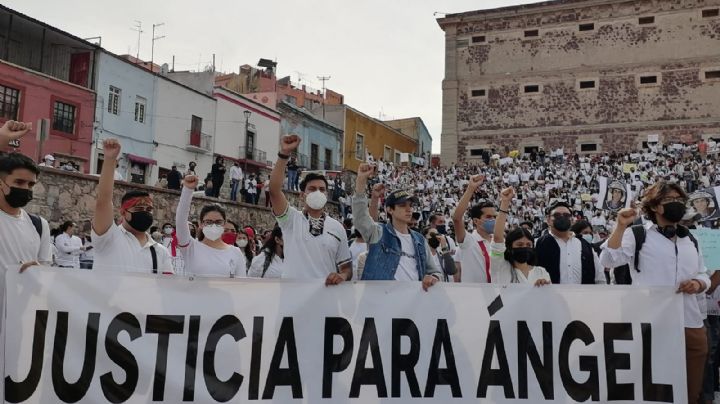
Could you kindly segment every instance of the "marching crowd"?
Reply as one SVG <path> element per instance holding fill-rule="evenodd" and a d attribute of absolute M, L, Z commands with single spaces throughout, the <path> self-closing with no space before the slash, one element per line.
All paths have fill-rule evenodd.
<path fill-rule="evenodd" d="M 329 286 L 356 279 L 416 282 L 427 291 L 439 282 L 546 285 L 557 284 L 624 284 L 673 287 L 684 299 L 688 402 L 712 402 L 718 379 L 715 352 L 720 332 L 718 304 L 714 292 L 720 280 L 720 273 L 705 267 L 699 244 L 689 229 L 697 227 L 717 228 L 718 214 L 714 186 L 720 184 L 720 174 L 709 144 L 660 148 L 655 146 L 642 152 L 581 157 L 554 153 L 550 158 L 542 152 L 506 158 L 488 154 L 480 164 L 439 168 L 398 166 L 378 160 L 360 164 L 353 194 L 338 195 L 343 218 L 327 215 L 329 181 L 321 174 L 309 173 L 297 184 L 304 205 L 301 210 L 290 205 L 283 191 L 288 176 L 291 189 L 298 174 L 291 158 L 300 143 L 299 136 L 283 136 L 277 159 L 265 188 L 277 225 L 259 235 L 252 227 L 239 225 L 216 203 L 204 206 L 197 218 L 189 218 L 191 201 L 201 180 L 191 172 L 184 176 L 174 224 L 165 222 L 153 233 L 153 196 L 144 190 L 127 191 L 118 207 L 113 206 L 112 197 L 120 145 L 114 138 L 103 141 L 104 156 L 90 238 L 84 241 L 73 235 L 76 225 L 67 221 L 52 235 L 46 220 L 25 211 L 40 173 L 34 160 L 16 152 L 0 156 L 0 267 L 20 266 L 22 272 L 35 265 L 51 264 L 55 247 L 58 267 L 92 267 L 96 270 L 145 271 L 166 274 L 176 273 L 203 276 L 321 279 Z M 8 120 L 0 130 L 0 145 L 22 137 L 31 125 Z"/>

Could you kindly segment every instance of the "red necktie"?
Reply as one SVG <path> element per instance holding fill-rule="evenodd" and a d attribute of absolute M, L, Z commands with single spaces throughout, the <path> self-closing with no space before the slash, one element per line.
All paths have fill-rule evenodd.
<path fill-rule="evenodd" d="M 484 242 L 481 239 L 478 243 L 484 257 L 486 274 L 487 283 L 491 283 L 490 264 L 490 258 L 486 247 Z"/>

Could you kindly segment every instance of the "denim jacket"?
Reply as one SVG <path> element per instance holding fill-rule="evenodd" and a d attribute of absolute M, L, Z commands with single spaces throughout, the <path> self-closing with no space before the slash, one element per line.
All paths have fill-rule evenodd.
<path fill-rule="evenodd" d="M 354 225 L 368 245 L 369 249 L 362 276 L 362 280 L 394 280 L 399 264 L 402 250 L 400 240 L 392 224 L 378 224 L 374 222 L 369 213 L 367 196 L 356 196 L 353 200 Z M 418 280 L 422 280 L 425 275 L 433 275 L 442 280 L 442 273 L 429 258 L 431 253 L 423 235 L 411 230 L 411 235 L 415 249 L 415 259 L 418 276 Z"/>

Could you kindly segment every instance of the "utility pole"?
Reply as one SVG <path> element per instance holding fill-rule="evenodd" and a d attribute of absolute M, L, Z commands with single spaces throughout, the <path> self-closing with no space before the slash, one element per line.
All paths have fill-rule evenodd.
<path fill-rule="evenodd" d="M 153 67 L 154 65 L 154 47 L 155 41 L 166 37 L 164 36 L 155 36 L 155 31 L 156 27 L 159 27 L 164 25 L 164 23 L 160 23 L 156 24 L 153 24 L 152 29 L 152 41 L 151 50 L 150 71 L 154 71 Z"/>
<path fill-rule="evenodd" d="M 317 76 L 318 80 L 322 81 L 322 88 L 323 94 L 322 103 L 323 115 L 323 119 L 325 119 L 325 109 L 326 91 L 326 87 L 325 85 L 326 81 L 330 80 L 332 76 Z"/>
<path fill-rule="evenodd" d="M 138 39 L 137 48 L 136 59 L 136 63 L 139 63 L 140 59 L 139 56 L 141 39 L 141 35 L 144 31 L 142 29 L 142 22 L 138 20 L 135 20 L 135 25 L 130 29 L 137 32 L 138 32 Z"/>

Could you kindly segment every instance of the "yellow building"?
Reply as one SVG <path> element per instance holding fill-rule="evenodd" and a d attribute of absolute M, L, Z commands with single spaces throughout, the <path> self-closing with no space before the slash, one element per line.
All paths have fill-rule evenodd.
<path fill-rule="evenodd" d="M 377 160 L 381 158 L 385 161 L 392 161 L 399 165 L 401 161 L 401 153 L 415 154 L 417 150 L 417 141 L 382 122 L 346 105 L 340 105 L 334 106 L 326 105 L 324 113 L 326 120 L 342 128 L 344 132 L 342 159 L 343 168 L 351 171 L 356 172 L 360 164 L 365 161 L 369 152 Z M 317 110 L 313 112 L 322 116 L 323 110 Z"/>

